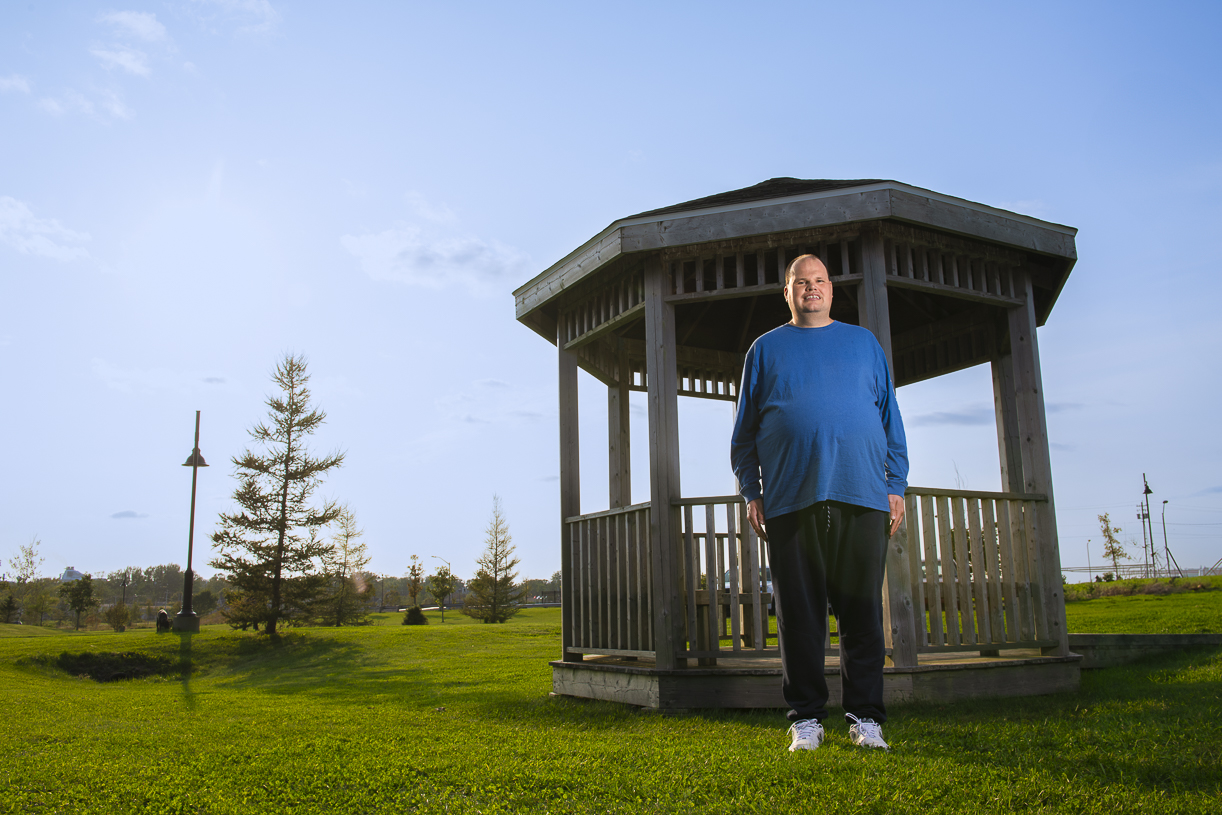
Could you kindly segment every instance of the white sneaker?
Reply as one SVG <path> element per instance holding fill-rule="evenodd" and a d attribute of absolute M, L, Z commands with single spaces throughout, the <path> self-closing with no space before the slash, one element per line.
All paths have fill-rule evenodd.
<path fill-rule="evenodd" d="M 792 741 L 788 751 L 793 752 L 799 750 L 816 750 L 824 739 L 824 729 L 818 720 L 811 719 L 803 719 L 793 723 L 789 729 Z"/>
<path fill-rule="evenodd" d="M 853 723 L 849 729 L 850 738 L 853 744 L 857 746 L 890 750 L 889 745 L 884 741 L 881 731 L 881 725 L 868 718 L 860 719 L 852 714 L 846 714 L 846 718 L 850 719 Z"/>

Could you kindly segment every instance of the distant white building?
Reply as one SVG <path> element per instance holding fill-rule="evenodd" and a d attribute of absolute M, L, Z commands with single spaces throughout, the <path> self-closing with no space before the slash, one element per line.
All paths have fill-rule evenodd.
<path fill-rule="evenodd" d="M 78 571 L 73 567 L 69 566 L 64 571 L 60 578 L 61 584 L 78 580 L 84 577 L 84 574 Z"/>

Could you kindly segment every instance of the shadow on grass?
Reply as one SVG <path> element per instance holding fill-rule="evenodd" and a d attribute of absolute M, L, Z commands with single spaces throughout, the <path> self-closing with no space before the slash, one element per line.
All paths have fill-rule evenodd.
<path fill-rule="evenodd" d="M 953 755 L 956 761 L 1019 772 L 1055 772 L 1070 780 L 1103 784 L 1126 782 L 1156 790 L 1222 793 L 1222 648 L 1193 648 L 1174 655 L 1157 657 L 1127 666 L 1084 672 L 1079 693 L 945 704 L 921 703 L 895 707 L 889 732 L 900 749 Z"/>

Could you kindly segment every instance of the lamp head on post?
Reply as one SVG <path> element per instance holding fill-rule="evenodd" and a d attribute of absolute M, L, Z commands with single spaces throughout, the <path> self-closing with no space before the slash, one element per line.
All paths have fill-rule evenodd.
<path fill-rule="evenodd" d="M 205 467 L 209 466 L 204 459 L 197 447 L 182 465 L 182 466 L 193 467 Z"/>

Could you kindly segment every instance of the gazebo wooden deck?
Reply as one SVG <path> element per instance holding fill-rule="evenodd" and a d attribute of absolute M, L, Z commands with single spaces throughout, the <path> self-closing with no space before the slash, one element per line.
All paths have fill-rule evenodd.
<path fill-rule="evenodd" d="M 790 318 L 780 293 L 787 261 L 804 252 L 823 258 L 836 290 L 832 318 L 870 328 L 886 353 L 897 387 L 984 363 L 992 365 L 1002 492 L 909 487 L 906 520 L 889 545 L 883 601 L 888 645 L 887 694 L 891 700 L 1039 694 L 1076 688 L 1080 661 L 1068 648 L 1036 327 L 1045 321 L 1076 259 L 1074 229 L 886 180 L 825 181 L 783 178 L 619 220 L 515 292 L 517 318 L 558 347 L 564 652 L 553 665 L 554 692 L 660 708 L 781 707 L 779 651 L 767 611 L 771 598 L 766 549 L 747 522 L 741 497 L 685 497 L 680 487 L 677 397 L 736 401 L 744 353 L 755 338 Z M 579 498 L 578 367 L 608 386 L 610 510 L 582 514 Z M 651 501 L 630 504 L 629 391 L 647 392 Z M 835 643 L 830 641 L 828 669 L 833 695 L 839 694 Z"/>

